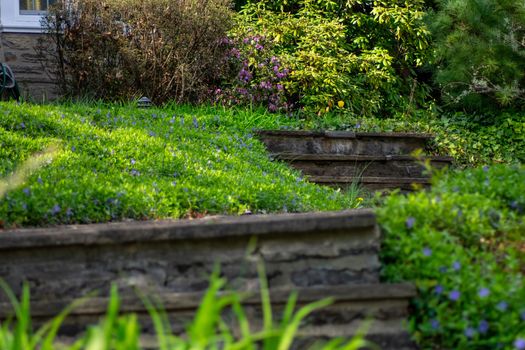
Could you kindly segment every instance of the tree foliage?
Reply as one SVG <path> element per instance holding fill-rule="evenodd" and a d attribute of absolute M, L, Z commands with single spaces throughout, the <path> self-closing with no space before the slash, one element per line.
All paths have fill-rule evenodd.
<path fill-rule="evenodd" d="M 505 107 L 524 109 L 525 104 L 525 2 L 512 0 L 440 0 L 438 6 L 438 10 L 431 18 L 431 27 L 433 31 L 437 56 L 435 79 L 441 90 L 443 99 L 446 105 L 464 108 L 471 111 L 495 110 Z"/>

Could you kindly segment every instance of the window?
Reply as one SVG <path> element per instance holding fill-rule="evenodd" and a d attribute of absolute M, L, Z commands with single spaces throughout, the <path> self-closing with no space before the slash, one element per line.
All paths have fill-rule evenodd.
<path fill-rule="evenodd" d="M 45 14 L 49 6 L 49 5 L 53 4 L 56 0 L 19 0 L 20 4 L 19 10 L 21 15 L 38 15 Z"/>
<path fill-rule="evenodd" d="M 40 33 L 42 32 L 40 21 L 50 5 L 57 2 L 57 0 L 0 0 L 0 32 Z"/>

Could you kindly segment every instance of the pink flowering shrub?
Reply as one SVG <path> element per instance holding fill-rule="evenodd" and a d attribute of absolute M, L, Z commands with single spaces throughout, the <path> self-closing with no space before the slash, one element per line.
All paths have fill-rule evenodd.
<path fill-rule="evenodd" d="M 272 42 L 263 36 L 257 35 L 236 39 L 224 39 L 231 48 L 228 53 L 228 63 L 236 74 L 220 88 L 214 90 L 214 101 L 230 106 L 239 104 L 248 105 L 262 105 L 272 112 L 287 112 L 293 109 L 294 105 L 292 97 L 287 92 L 284 84 L 289 75 L 290 71 L 278 56 L 273 55 Z"/>

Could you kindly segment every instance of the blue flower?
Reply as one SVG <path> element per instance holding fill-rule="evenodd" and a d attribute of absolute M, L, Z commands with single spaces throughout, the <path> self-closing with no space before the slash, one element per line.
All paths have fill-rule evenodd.
<path fill-rule="evenodd" d="M 459 300 L 459 299 L 461 295 L 460 291 L 456 290 L 454 290 L 450 292 L 448 296 L 451 301 L 455 301 Z"/>
<path fill-rule="evenodd" d="M 506 311 L 508 307 L 508 303 L 504 301 L 502 301 L 496 305 L 496 308 L 500 311 Z"/>
<path fill-rule="evenodd" d="M 481 320 L 478 326 L 478 330 L 480 334 L 484 334 L 488 331 L 489 327 L 489 323 L 485 320 Z"/>
<path fill-rule="evenodd" d="M 457 261 L 455 261 L 452 266 L 452 267 L 455 271 L 459 271 L 461 268 L 461 263 Z"/>
<path fill-rule="evenodd" d="M 439 321 L 435 319 L 431 319 L 430 321 L 430 325 L 433 330 L 438 330 L 440 327 L 440 323 Z"/>
<path fill-rule="evenodd" d="M 37 178 L 37 182 L 40 184 L 43 184 L 43 181 L 41 177 L 40 176 Z"/>
<path fill-rule="evenodd" d="M 424 248 L 423 249 L 423 255 L 426 257 L 430 257 L 432 254 L 432 250 L 430 248 L 426 247 Z"/>
<path fill-rule="evenodd" d="M 23 191 L 24 194 L 28 196 L 29 196 L 31 192 L 29 188 L 24 188 Z"/>
<path fill-rule="evenodd" d="M 23 129 L 27 128 L 26 127 L 25 123 L 23 122 L 20 123 L 20 128 Z"/>
<path fill-rule="evenodd" d="M 56 214 L 60 213 L 61 209 L 61 208 L 57 203 L 56 206 L 55 204 L 51 210 L 51 214 L 53 215 L 57 215 Z"/>
<path fill-rule="evenodd" d="M 441 266 L 438 271 L 441 273 L 446 273 L 448 269 L 446 266 Z"/>
<path fill-rule="evenodd" d="M 407 228 L 408 229 L 412 229 L 414 225 L 416 220 L 415 219 L 414 217 L 408 217 L 405 222 L 405 224 Z"/>
<path fill-rule="evenodd" d="M 464 332 L 464 335 L 468 338 L 472 338 L 475 334 L 475 330 L 471 327 L 467 327 Z"/>
<path fill-rule="evenodd" d="M 196 128 L 196 130 L 199 126 L 197 118 L 194 116 L 193 117 L 193 122 L 192 120 L 193 124 L 194 128 Z"/>
<path fill-rule="evenodd" d="M 525 311 L 523 311 L 520 313 L 520 317 L 522 321 L 525 321 Z"/>
<path fill-rule="evenodd" d="M 135 159 L 131 159 L 130 162 L 133 166 L 136 162 Z"/>
<path fill-rule="evenodd" d="M 482 288 L 478 291 L 478 295 L 480 298 L 484 298 L 490 295 L 490 290 L 487 288 Z"/>
<path fill-rule="evenodd" d="M 516 350 L 524 350 L 525 348 L 525 339 L 523 338 L 517 338 L 513 344 Z"/>
<path fill-rule="evenodd" d="M 443 286 L 439 285 L 437 285 L 434 290 L 434 293 L 438 295 L 442 294 L 444 290 Z"/>
<path fill-rule="evenodd" d="M 76 147 L 74 146 L 72 146 L 71 149 L 72 152 L 75 152 L 76 151 Z"/>
<path fill-rule="evenodd" d="M 484 172 L 488 172 L 489 170 L 489 166 L 485 165 L 486 166 L 482 166 L 484 167 L 482 168 Z"/>

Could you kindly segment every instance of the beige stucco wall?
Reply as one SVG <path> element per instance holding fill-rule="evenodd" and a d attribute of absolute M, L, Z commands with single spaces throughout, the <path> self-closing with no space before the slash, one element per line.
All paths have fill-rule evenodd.
<path fill-rule="evenodd" d="M 8 64 L 13 71 L 20 88 L 22 96 L 27 99 L 34 102 L 44 102 L 57 98 L 57 90 L 50 75 L 46 71 L 37 51 L 38 39 L 41 38 L 41 34 L 9 33 L 0 33 L 0 61 Z"/>

